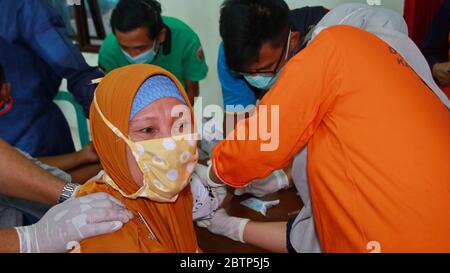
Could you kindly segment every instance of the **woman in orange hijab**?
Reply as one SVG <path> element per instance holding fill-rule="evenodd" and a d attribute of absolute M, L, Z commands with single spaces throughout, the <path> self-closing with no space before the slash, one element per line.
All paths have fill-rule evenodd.
<path fill-rule="evenodd" d="M 135 217 L 119 231 L 85 240 L 81 242 L 80 252 L 198 252 L 198 246 L 192 219 L 192 195 L 188 183 L 198 159 L 195 135 L 191 133 L 194 129 L 192 110 L 189 100 L 182 86 L 172 74 L 161 68 L 151 65 L 131 65 L 113 71 L 106 76 L 98 86 L 90 111 L 90 127 L 93 139 L 93 144 L 99 156 L 104 171 L 80 188 L 77 195 L 80 196 L 95 192 L 108 192 L 123 202 Z"/>

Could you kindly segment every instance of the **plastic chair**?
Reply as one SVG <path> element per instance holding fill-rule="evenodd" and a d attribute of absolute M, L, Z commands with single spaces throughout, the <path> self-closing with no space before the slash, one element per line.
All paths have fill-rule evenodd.
<path fill-rule="evenodd" d="M 73 105 L 76 114 L 78 131 L 80 140 L 81 146 L 82 147 L 87 144 L 90 143 L 90 137 L 88 129 L 88 127 L 82 106 L 77 102 L 72 94 L 68 92 L 64 91 L 60 91 L 55 98 L 56 101 L 63 101 L 68 102 Z"/>

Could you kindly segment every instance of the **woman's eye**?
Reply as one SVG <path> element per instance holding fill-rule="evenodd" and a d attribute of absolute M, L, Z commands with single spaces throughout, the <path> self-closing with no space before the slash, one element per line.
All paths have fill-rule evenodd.
<path fill-rule="evenodd" d="M 148 128 L 144 128 L 139 131 L 139 132 L 149 134 L 154 132 L 154 129 L 150 127 L 146 127 Z"/>

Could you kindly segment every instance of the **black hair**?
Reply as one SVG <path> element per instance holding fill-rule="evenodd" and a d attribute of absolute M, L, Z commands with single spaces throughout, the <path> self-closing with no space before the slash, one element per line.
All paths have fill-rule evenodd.
<path fill-rule="evenodd" d="M 248 65 L 258 60 L 260 50 L 263 43 L 270 42 L 273 47 L 280 47 L 284 45 L 287 34 L 289 30 L 289 8 L 284 0 L 225 0 L 221 7 L 220 22 L 220 32 L 224 45 L 225 54 L 228 67 L 235 71 L 244 71 Z"/>
<path fill-rule="evenodd" d="M 118 30 L 121 32 L 128 32 L 141 27 L 146 27 L 148 30 L 148 35 L 150 39 L 155 39 L 160 33 L 164 26 L 161 14 L 161 6 L 159 2 L 155 0 L 120 0 L 112 13 L 110 23 L 113 31 Z"/>
<path fill-rule="evenodd" d="M 5 74 L 3 68 L 3 67 L 0 63 L 0 85 L 1 85 L 6 82 Z"/>

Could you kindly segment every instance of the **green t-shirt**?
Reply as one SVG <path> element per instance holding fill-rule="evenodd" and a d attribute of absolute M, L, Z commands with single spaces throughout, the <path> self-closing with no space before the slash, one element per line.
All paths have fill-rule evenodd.
<path fill-rule="evenodd" d="M 163 23 L 170 29 L 171 35 L 171 52 L 164 56 L 163 49 L 164 45 L 160 48 L 157 56 L 155 60 L 152 64 L 159 66 L 167 70 L 176 76 L 179 81 L 185 86 L 185 80 L 194 81 L 200 81 L 206 77 L 208 70 L 204 57 L 202 47 L 198 36 L 190 27 L 178 19 L 171 17 L 167 17 L 163 16 Z M 109 72 L 114 69 L 125 66 L 130 64 L 123 53 L 115 35 L 112 33 L 108 34 L 100 48 L 99 57 L 99 66 Z"/>

